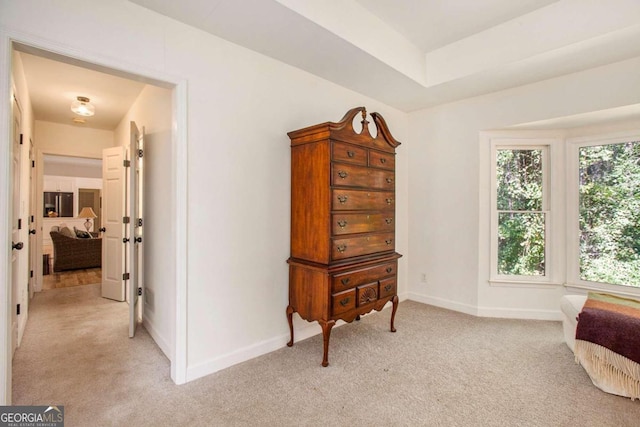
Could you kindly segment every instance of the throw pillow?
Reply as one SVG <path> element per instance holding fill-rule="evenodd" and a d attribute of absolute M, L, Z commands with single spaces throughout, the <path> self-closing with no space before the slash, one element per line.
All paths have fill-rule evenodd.
<path fill-rule="evenodd" d="M 91 234 L 86 231 L 77 229 L 78 228 L 74 227 L 76 237 L 79 238 L 88 239 L 92 238 Z"/>
<path fill-rule="evenodd" d="M 74 238 L 76 237 L 74 232 L 73 232 L 67 227 L 61 227 L 59 233 L 63 235 L 69 237 Z"/>

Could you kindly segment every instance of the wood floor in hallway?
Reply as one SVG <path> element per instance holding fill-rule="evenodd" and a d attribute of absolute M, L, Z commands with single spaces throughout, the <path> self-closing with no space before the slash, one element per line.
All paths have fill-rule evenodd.
<path fill-rule="evenodd" d="M 43 284 L 42 289 L 44 290 L 55 289 L 101 283 L 102 277 L 102 272 L 101 268 L 95 268 L 91 269 L 86 269 L 65 271 L 43 275 Z"/>

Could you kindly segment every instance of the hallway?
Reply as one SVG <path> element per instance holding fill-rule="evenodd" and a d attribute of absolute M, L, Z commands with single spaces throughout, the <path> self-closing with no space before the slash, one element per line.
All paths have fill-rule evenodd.
<path fill-rule="evenodd" d="M 13 362 L 13 405 L 46 405 L 53 404 L 65 406 L 65 419 L 68 425 L 89 425 L 94 416 L 104 419 L 130 419 L 139 407 L 141 394 L 162 384 L 169 386 L 173 385 L 170 376 L 170 364 L 143 327 L 139 327 L 134 339 L 128 339 L 128 304 L 100 298 L 100 284 L 48 290 L 35 294 L 30 307 L 29 318 L 22 344 L 16 351 Z"/>

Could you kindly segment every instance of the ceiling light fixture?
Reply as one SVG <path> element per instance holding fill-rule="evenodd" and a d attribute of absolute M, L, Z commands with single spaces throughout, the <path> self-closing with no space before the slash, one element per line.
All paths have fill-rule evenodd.
<path fill-rule="evenodd" d="M 73 119 L 72 117 L 72 122 L 76 124 L 85 124 L 86 122 L 86 120 L 82 118 L 78 117 L 74 117 Z"/>
<path fill-rule="evenodd" d="M 71 111 L 81 116 L 89 117 L 95 115 L 95 107 L 90 103 L 90 99 L 82 96 L 78 96 L 77 99 L 72 102 L 71 107 Z"/>

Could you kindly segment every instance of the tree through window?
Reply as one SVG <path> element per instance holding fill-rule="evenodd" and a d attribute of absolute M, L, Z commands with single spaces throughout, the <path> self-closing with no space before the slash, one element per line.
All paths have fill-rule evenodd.
<path fill-rule="evenodd" d="M 579 182 L 580 276 L 582 280 L 640 287 L 640 141 L 601 145 L 579 147 Z"/>
<path fill-rule="evenodd" d="M 545 276 L 545 251 L 546 197 L 544 189 L 544 175 L 545 149 L 540 148 L 530 149 L 501 149 L 496 149 L 497 159 L 496 177 L 497 181 L 498 248 L 497 270 L 499 275 Z"/>

